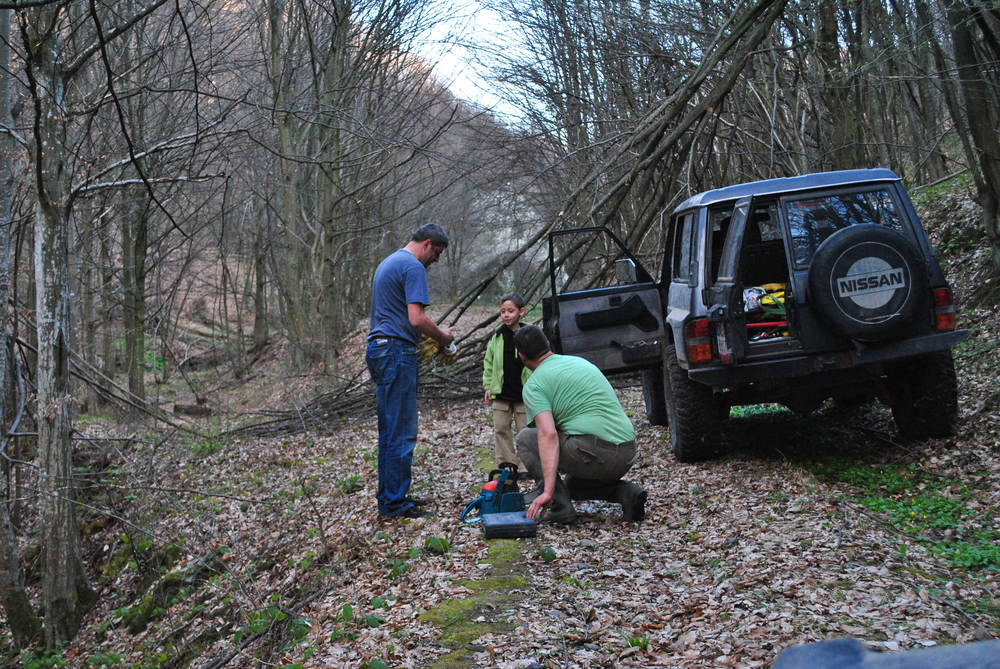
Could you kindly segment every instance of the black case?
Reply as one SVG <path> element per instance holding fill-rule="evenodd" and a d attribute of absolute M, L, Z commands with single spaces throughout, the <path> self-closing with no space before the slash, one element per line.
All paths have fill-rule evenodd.
<path fill-rule="evenodd" d="M 526 518 L 524 510 L 519 512 L 505 512 L 482 515 L 482 523 L 486 539 L 501 538 L 511 538 L 536 537 L 537 523 L 532 519 Z"/>

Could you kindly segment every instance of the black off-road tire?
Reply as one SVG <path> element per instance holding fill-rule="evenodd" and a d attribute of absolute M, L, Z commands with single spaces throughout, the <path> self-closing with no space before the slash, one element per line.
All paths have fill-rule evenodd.
<path fill-rule="evenodd" d="M 812 260 L 808 275 L 808 301 L 819 316 L 833 329 L 848 338 L 861 341 L 885 341 L 907 336 L 928 319 L 930 293 L 924 260 L 916 246 L 902 234 L 890 228 L 873 224 L 851 226 L 835 232 L 819 246 Z"/>
<path fill-rule="evenodd" d="M 952 433 L 958 415 L 958 399 L 957 380 L 951 351 L 941 351 L 901 361 L 890 370 L 890 386 L 892 393 L 890 404 L 893 417 L 901 435 L 908 439 L 915 440 L 946 437 Z"/>
<path fill-rule="evenodd" d="M 663 367 L 667 414 L 673 451 L 678 461 L 687 463 L 707 460 L 718 456 L 721 449 L 721 427 L 720 404 L 709 387 L 692 381 L 678 363 L 674 344 L 665 347 Z"/>
<path fill-rule="evenodd" d="M 647 418 L 651 425 L 663 426 L 668 424 L 668 419 L 665 401 L 664 384 L 664 378 L 661 367 L 642 370 L 641 374 L 643 394 Z"/>

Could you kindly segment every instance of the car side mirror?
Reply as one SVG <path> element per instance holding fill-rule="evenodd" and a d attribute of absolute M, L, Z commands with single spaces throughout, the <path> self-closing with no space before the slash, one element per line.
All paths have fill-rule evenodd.
<path fill-rule="evenodd" d="M 619 285 L 624 285 L 637 283 L 637 275 L 636 266 L 633 260 L 627 258 L 615 261 L 614 270 L 616 279 Z"/>

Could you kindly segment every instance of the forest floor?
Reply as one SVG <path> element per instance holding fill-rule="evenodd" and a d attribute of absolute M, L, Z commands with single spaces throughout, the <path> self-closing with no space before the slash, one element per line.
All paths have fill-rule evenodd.
<path fill-rule="evenodd" d="M 628 377 L 613 380 L 636 430 L 641 456 L 629 476 L 650 492 L 645 521 L 622 524 L 616 504 L 578 502 L 579 522 L 569 527 L 540 524 L 536 538 L 485 541 L 481 527 L 460 523 L 458 514 L 477 494 L 493 464 L 491 418 L 472 372 L 462 381 L 434 369 L 422 398 L 413 494 L 434 500 L 435 516 L 414 520 L 381 521 L 376 512 L 376 420 L 364 406 L 316 430 L 272 436 L 226 436 L 226 430 L 296 413 L 304 418 L 340 379 L 316 374 L 289 376 L 285 353 L 275 346 L 238 382 L 218 369 L 189 374 L 216 413 L 211 419 L 191 419 L 178 428 L 149 429 L 99 416 L 79 416 L 78 465 L 82 473 L 84 556 L 99 598 L 72 647 L 55 657 L 0 655 L 0 666 L 129 667 L 135 669 L 466 667 L 763 667 L 789 645 L 854 636 L 874 650 L 895 651 L 991 639 L 1000 632 L 1000 314 L 1000 307 L 974 300 L 984 262 L 958 249 L 948 265 L 962 305 L 959 321 L 972 335 L 955 352 L 960 388 L 960 420 L 954 437 L 918 443 L 900 441 L 888 410 L 877 404 L 850 409 L 827 405 L 805 417 L 771 405 L 735 410 L 724 427 L 724 455 L 711 463 L 679 464 L 671 454 L 667 429 L 647 424 L 639 383 Z M 193 401 L 177 375 L 155 389 L 163 405 Z M 343 378 L 361 366 L 362 331 L 344 345 Z M 37 595 L 37 554 L 24 550 L 30 590 Z"/>
<path fill-rule="evenodd" d="M 68 656 L 72 666 L 143 667 L 471 667 L 766 666 L 788 645 L 850 635 L 872 648 L 891 651 L 988 639 L 1000 631 L 1000 423 L 996 379 L 1000 310 L 983 308 L 964 315 L 974 337 L 956 352 L 961 388 L 961 418 L 954 438 L 917 443 L 899 442 L 888 410 L 877 405 L 845 410 L 829 405 L 806 417 L 772 406 L 734 412 L 725 429 L 725 454 L 716 461 L 690 465 L 672 459 L 667 429 L 647 424 L 639 385 L 627 377 L 615 383 L 636 427 L 641 456 L 629 477 L 650 491 L 645 522 L 622 524 L 616 504 L 577 503 L 580 519 L 573 527 L 540 525 L 535 539 L 485 541 L 480 526 L 460 523 L 458 514 L 476 495 L 492 465 L 492 422 L 476 388 L 459 399 L 422 398 L 413 494 L 434 500 L 435 516 L 411 521 L 380 521 L 375 504 L 376 425 L 373 415 L 345 417 L 327 430 L 270 438 L 209 435 L 140 441 L 106 451 L 109 469 L 128 467 L 132 483 L 91 492 L 109 505 L 108 489 L 119 491 L 121 514 L 102 514 L 100 527 L 86 536 L 85 548 L 100 600 Z M 282 378 L 277 364 L 270 379 L 257 380 L 241 394 L 214 394 L 212 403 L 227 407 L 230 425 L 253 422 L 235 409 L 263 392 L 284 407 L 317 377 Z"/>

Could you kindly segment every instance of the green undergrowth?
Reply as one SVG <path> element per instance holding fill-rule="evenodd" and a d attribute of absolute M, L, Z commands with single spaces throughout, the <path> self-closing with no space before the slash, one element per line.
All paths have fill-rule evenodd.
<path fill-rule="evenodd" d="M 517 565 L 523 554 L 523 547 L 517 540 L 507 539 L 491 540 L 485 562 L 491 565 L 486 578 L 475 580 L 465 579 L 456 581 L 457 585 L 472 591 L 471 595 L 458 599 L 444 601 L 421 615 L 419 619 L 431 623 L 442 631 L 437 641 L 451 651 L 428 665 L 433 669 L 456 669 L 474 666 L 474 653 L 485 649 L 474 644 L 477 639 L 488 634 L 507 634 L 514 628 L 507 617 L 509 611 L 525 596 L 530 584 L 527 578 L 517 574 Z"/>
<path fill-rule="evenodd" d="M 891 527 L 901 535 L 928 548 L 932 553 L 942 556 L 955 569 L 1000 571 L 1000 533 L 992 528 L 988 517 L 968 504 L 974 499 L 974 489 L 964 482 L 931 474 L 914 465 L 871 465 L 839 460 L 831 460 L 811 466 L 813 473 L 826 479 L 849 484 L 860 492 L 857 502 L 886 520 Z"/>

